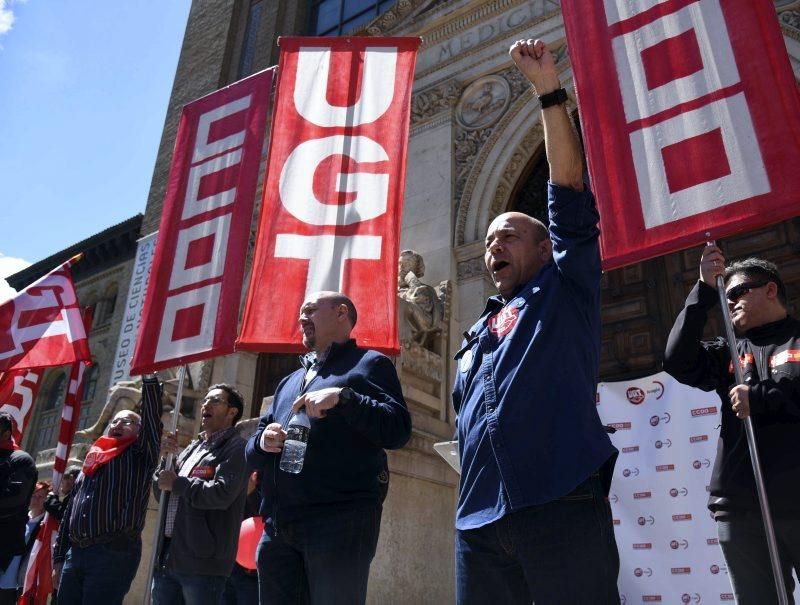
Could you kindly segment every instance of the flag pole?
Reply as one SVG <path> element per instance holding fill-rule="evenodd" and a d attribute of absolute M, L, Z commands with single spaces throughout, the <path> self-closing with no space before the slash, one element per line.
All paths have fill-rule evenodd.
<path fill-rule="evenodd" d="M 782 571 L 777 543 L 759 456 L 752 418 L 749 414 L 743 420 L 757 491 L 763 521 L 779 605 L 788 605 L 787 593 Z M 717 275 L 716 284 L 723 316 L 723 320 L 736 384 L 741 385 L 745 384 L 736 343 L 736 339 L 727 300 L 723 275 Z M 716 245 L 711 240 L 708 245 Z"/>
<path fill-rule="evenodd" d="M 167 491 L 161 490 L 157 517 L 157 521 L 145 589 L 144 601 L 145 605 L 150 605 L 151 601 L 153 576 L 161 547 L 162 539 L 162 529 L 166 513 Z M 186 366 L 182 365 L 179 370 L 175 405 L 173 409 L 172 414 L 169 433 L 175 433 L 177 428 L 186 370 Z M 171 468 L 173 463 L 173 453 L 167 453 L 165 461 L 165 469 Z"/>

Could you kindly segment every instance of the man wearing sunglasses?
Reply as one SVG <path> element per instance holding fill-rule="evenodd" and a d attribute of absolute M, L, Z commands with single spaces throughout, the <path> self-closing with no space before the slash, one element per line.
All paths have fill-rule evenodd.
<path fill-rule="evenodd" d="M 707 246 L 703 251 L 700 264 L 700 279 L 691 292 L 670 333 L 665 356 L 664 369 L 682 383 L 718 393 L 722 402 L 722 422 L 717 455 L 711 481 L 709 506 L 717 522 L 719 538 L 738 604 L 775 602 L 777 598 L 744 427 L 741 419 L 751 416 L 754 425 L 786 586 L 792 592 L 792 568 L 800 572 L 800 458 L 797 454 L 800 437 L 800 322 L 788 315 L 785 286 L 774 263 L 751 257 L 725 267 L 725 259 L 717 246 Z M 706 342 L 702 338 L 708 315 L 718 301 L 715 283 L 718 275 L 723 276 L 745 384 L 736 386 L 727 343 L 722 337 Z"/>

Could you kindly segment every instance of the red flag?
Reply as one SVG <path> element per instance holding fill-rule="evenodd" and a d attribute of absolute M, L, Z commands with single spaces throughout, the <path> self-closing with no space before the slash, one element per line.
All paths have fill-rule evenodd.
<path fill-rule="evenodd" d="M 70 267 L 83 256 L 77 255 L 46 275 L 0 306 L 0 371 L 9 371 L 14 369 L 47 367 L 63 365 L 77 361 L 91 359 L 86 333 L 83 324 L 72 279 Z"/>
<path fill-rule="evenodd" d="M 411 88 L 418 38 L 282 38 L 275 111 L 254 264 L 237 348 L 257 351 L 290 352 L 303 349 L 296 316 L 307 293 L 323 290 L 343 291 L 354 301 L 360 316 L 353 335 L 360 345 L 392 354 L 399 353 L 396 305 L 397 267 L 408 136 Z"/>
<path fill-rule="evenodd" d="M 563 0 L 562 7 L 578 95 L 590 173 L 601 215 L 603 268 L 613 268 L 796 216 L 800 203 L 796 174 L 800 161 L 800 100 L 773 4 L 768 0 L 605 0 L 594 2 Z"/>
<path fill-rule="evenodd" d="M 184 106 L 179 125 L 157 244 L 130 374 L 139 374 L 233 352 L 245 262 L 270 96 L 273 72 L 270 68 Z"/>
<path fill-rule="evenodd" d="M 52 584 L 52 550 L 53 536 L 59 525 L 58 520 L 46 513 L 29 557 L 24 583 L 23 594 L 19 601 L 20 605 L 45 605 L 54 588 Z M 83 393 L 86 365 L 83 361 L 73 364 L 61 417 L 58 445 L 56 449 L 52 479 L 52 491 L 58 494 L 61 481 L 66 468 L 73 439 L 80 417 L 81 398 Z M 92 309 L 85 309 L 83 319 L 86 333 L 91 330 L 92 318 Z"/>
<path fill-rule="evenodd" d="M 0 377 L 0 412 L 7 412 L 13 417 L 13 436 L 16 443 L 21 444 L 30 416 L 31 409 L 40 388 L 44 369 L 20 369 L 3 373 Z"/>

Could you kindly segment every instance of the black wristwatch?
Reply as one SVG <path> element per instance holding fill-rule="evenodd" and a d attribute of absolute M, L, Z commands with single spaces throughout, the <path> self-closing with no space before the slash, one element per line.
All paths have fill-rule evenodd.
<path fill-rule="evenodd" d="M 353 390 L 349 387 L 345 386 L 340 390 L 339 397 L 339 404 L 348 404 L 355 399 L 355 395 Z"/>
<path fill-rule="evenodd" d="M 562 87 L 551 92 L 538 97 L 542 110 L 555 105 L 560 105 L 564 103 L 568 100 L 568 96 L 566 90 Z"/>

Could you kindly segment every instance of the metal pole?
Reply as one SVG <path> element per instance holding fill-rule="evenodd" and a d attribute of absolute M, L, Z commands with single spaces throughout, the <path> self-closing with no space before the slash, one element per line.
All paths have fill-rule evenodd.
<path fill-rule="evenodd" d="M 153 545 L 145 588 L 144 601 L 145 605 L 150 605 L 151 599 L 153 577 L 155 568 L 161 548 L 162 538 L 162 527 L 164 523 L 166 512 L 167 493 L 162 490 L 160 496 L 156 527 L 154 537 Z M 181 366 L 179 370 L 175 405 L 172 412 L 170 433 L 176 433 L 186 370 L 186 366 Z M 165 469 L 171 468 L 173 461 L 173 454 L 169 453 L 166 457 L 165 462 Z"/>
<path fill-rule="evenodd" d="M 745 428 L 749 450 L 765 531 L 770 558 L 778 599 L 779 605 L 788 605 L 788 599 L 781 566 L 777 544 L 759 457 L 752 419 L 749 415 L 743 420 Z M 739 361 L 739 355 L 726 295 L 723 275 L 717 275 L 716 284 L 721 306 L 732 365 L 737 386 L 744 384 L 742 371 Z"/>

